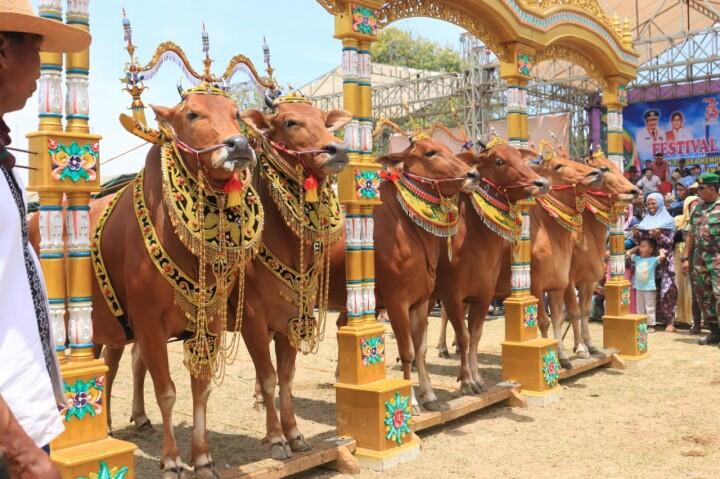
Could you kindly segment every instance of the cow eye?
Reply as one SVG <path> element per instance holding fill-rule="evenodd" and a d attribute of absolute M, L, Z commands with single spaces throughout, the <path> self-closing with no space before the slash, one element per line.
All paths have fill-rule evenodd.
<path fill-rule="evenodd" d="M 607 173 L 610 172 L 610 168 L 606 166 L 601 167 L 600 169 L 603 173 Z"/>
<path fill-rule="evenodd" d="M 298 124 L 296 121 L 292 120 L 285 120 L 283 124 L 284 124 L 285 128 L 291 128 L 297 126 Z"/>
<path fill-rule="evenodd" d="M 199 116 L 198 114 L 192 111 L 188 111 L 187 115 L 187 119 L 190 121 L 192 121 L 196 120 Z"/>
<path fill-rule="evenodd" d="M 436 155 L 438 153 L 434 150 L 430 150 L 426 152 L 425 152 L 424 156 L 428 158 L 430 158 Z"/>
<path fill-rule="evenodd" d="M 501 166 L 505 165 L 505 161 L 501 159 L 496 159 L 495 163 L 497 166 Z"/>
<path fill-rule="evenodd" d="M 557 171 L 561 170 L 564 166 L 563 164 L 559 164 L 557 165 L 553 168 Z"/>

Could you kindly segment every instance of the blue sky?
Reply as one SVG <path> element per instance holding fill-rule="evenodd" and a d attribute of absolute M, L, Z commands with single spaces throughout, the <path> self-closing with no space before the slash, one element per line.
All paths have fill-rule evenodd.
<path fill-rule="evenodd" d="M 201 29 L 204 21 L 210 37 L 210 53 L 215 61 L 214 71 L 221 71 L 233 55 L 241 53 L 249 57 L 258 67 L 262 67 L 262 37 L 266 37 L 271 50 L 272 62 L 277 80 L 282 84 L 300 86 L 325 73 L 341 63 L 341 44 L 333 36 L 334 20 L 315 0 L 205 0 L 201 2 L 186 0 L 92 0 L 90 4 L 90 22 L 92 35 L 90 81 L 90 122 L 92 132 L 104 135 L 101 144 L 101 158 L 108 159 L 143 142 L 119 126 L 117 118 L 129 105 L 130 96 L 121 91 L 120 77 L 128 57 L 124 49 L 121 11 L 124 6 L 132 25 L 133 42 L 138 48 L 136 55 L 142 63 L 147 63 L 159 42 L 170 40 L 182 46 L 197 71 L 201 68 Z M 438 20 L 420 18 L 398 21 L 394 26 L 454 47 L 459 45 L 460 28 Z M 181 75 L 176 65 L 166 64 L 155 79 L 147 83 L 148 89 L 143 96 L 144 102 L 172 106 L 178 99 L 176 84 Z M 37 100 L 34 96 L 23 111 L 8 115 L 6 119 L 13 132 L 14 146 L 26 146 L 25 134 L 37 129 Z M 102 176 L 138 171 L 144 162 L 145 152 L 144 148 L 102 166 Z M 32 0 L 33 7 L 37 8 L 38 0 Z M 18 161 L 24 163 L 28 160 L 21 156 Z"/>

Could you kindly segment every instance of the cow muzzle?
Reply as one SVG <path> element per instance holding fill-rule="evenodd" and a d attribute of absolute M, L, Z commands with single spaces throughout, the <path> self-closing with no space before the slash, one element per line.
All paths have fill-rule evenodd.
<path fill-rule="evenodd" d="M 217 150 L 213 155 L 212 162 L 214 168 L 223 168 L 228 171 L 232 171 L 236 169 L 242 170 L 248 168 L 255 168 L 257 161 L 254 150 L 249 145 L 247 138 L 242 135 L 233 135 L 223 142 L 224 147 Z"/>
<path fill-rule="evenodd" d="M 322 170 L 325 174 L 336 174 L 342 171 L 346 167 L 349 162 L 349 159 L 347 151 L 347 146 L 342 143 L 335 142 L 325 145 L 323 148 L 327 157 L 321 166 Z"/>

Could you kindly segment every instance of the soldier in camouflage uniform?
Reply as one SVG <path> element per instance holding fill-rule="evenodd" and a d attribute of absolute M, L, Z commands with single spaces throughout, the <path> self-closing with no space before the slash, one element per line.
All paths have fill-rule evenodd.
<path fill-rule="evenodd" d="M 720 327 L 718 323 L 720 316 L 720 203 L 718 191 L 720 187 L 720 175 L 707 173 L 698 178 L 698 195 L 702 201 L 693 210 L 690 217 L 690 225 L 688 237 L 686 244 L 686 257 L 682 258 L 682 266 L 684 271 L 690 270 L 692 265 L 691 275 L 693 291 L 701 310 L 703 320 L 711 332 L 708 336 L 700 340 L 698 344 L 720 344 Z"/>

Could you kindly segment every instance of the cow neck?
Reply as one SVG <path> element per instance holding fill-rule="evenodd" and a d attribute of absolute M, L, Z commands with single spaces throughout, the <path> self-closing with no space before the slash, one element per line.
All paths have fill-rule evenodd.
<path fill-rule="evenodd" d="M 584 209 L 584 203 L 577 198 L 583 198 L 574 194 L 574 187 L 570 185 L 558 185 L 562 188 L 556 188 L 546 195 L 536 199 L 537 204 L 559 225 L 563 228 L 573 233 L 581 235 L 582 231 L 582 212 Z M 568 201 L 568 198 L 572 193 L 573 199 Z M 573 189 L 573 192 L 563 190 Z"/>
<path fill-rule="evenodd" d="M 611 203 L 609 195 L 602 192 L 588 191 L 584 193 L 585 204 L 587 209 L 595 219 L 607 227 L 613 226 L 617 220 L 617 215 Z"/>
<path fill-rule="evenodd" d="M 498 190 L 494 188 L 487 182 L 483 187 L 469 195 L 473 208 L 485 226 L 492 231 L 504 239 L 510 241 L 515 241 L 518 239 L 522 229 L 522 217 L 518 207 L 509 201 L 507 197 L 503 198 Z"/>
<path fill-rule="evenodd" d="M 269 140 L 262 137 L 259 141 L 259 160 L 260 178 L 266 185 L 265 193 L 271 198 L 274 214 L 268 217 L 281 219 L 285 225 L 298 239 L 297 255 L 291 253 L 293 264 L 299 265 L 296 269 L 281 259 L 263 242 L 256 258 L 274 277 L 280 284 L 278 294 L 287 303 L 298 308 L 298 315 L 288 320 L 288 340 L 294 348 L 304 354 L 315 353 L 324 337 L 329 298 L 330 246 L 341 237 L 342 219 L 338 198 L 331 185 L 330 178 L 326 176 L 320 183 L 317 201 L 309 202 L 305 200 L 304 186 L 306 173 L 302 165 L 292 166 L 273 145 Z M 319 312 L 316 319 L 315 312 L 316 304 Z"/>
<path fill-rule="evenodd" d="M 242 200 L 238 206 L 229 208 L 224 207 L 227 198 L 226 194 L 212 191 L 201 199 L 201 191 L 208 191 L 200 187 L 198 179 L 188 169 L 174 143 L 167 142 L 161 148 L 161 169 L 163 201 L 175 233 L 185 247 L 198 257 L 203 246 L 209 262 L 214 263 L 221 259 L 232 265 L 238 264 L 242 254 L 249 249 L 255 248 L 261 236 L 264 218 L 263 208 L 256 191 L 250 184 L 245 184 L 242 191 Z M 204 218 L 204 227 L 202 233 L 199 226 L 201 213 Z M 201 200 L 203 204 L 202 213 L 199 207 Z"/>
<path fill-rule="evenodd" d="M 459 198 L 457 194 L 450 197 L 445 197 L 438 193 L 428 191 L 402 173 L 393 183 L 397 192 L 396 196 L 402 209 L 412 222 L 427 232 L 439 237 L 448 238 L 454 235 L 457 231 L 459 219 L 457 202 Z"/>

